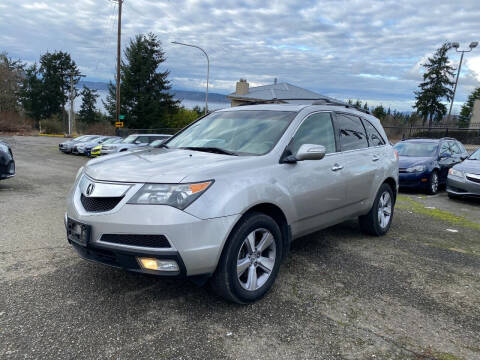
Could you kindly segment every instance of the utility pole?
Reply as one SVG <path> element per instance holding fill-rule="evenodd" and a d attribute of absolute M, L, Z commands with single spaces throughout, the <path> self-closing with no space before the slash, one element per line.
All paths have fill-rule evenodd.
<path fill-rule="evenodd" d="M 70 136 L 74 132 L 76 132 L 75 116 L 74 111 L 75 88 L 74 86 L 75 84 L 75 77 L 85 77 L 85 75 L 79 74 L 81 73 L 71 71 L 70 73 L 65 73 L 62 75 L 67 76 L 68 76 L 70 80 L 70 92 L 69 97 L 70 103 L 70 107 L 68 119 L 68 135 Z"/>
<path fill-rule="evenodd" d="M 120 76 L 121 54 L 121 24 L 122 6 L 123 0 L 118 0 L 118 18 L 117 41 L 117 65 L 116 88 L 116 122 L 120 121 Z"/>

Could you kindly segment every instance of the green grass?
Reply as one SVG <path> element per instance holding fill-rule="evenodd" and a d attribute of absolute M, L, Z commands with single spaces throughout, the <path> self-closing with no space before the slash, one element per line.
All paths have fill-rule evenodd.
<path fill-rule="evenodd" d="M 400 194 L 397 198 L 397 202 L 396 206 L 400 209 L 413 211 L 413 212 L 429 216 L 439 220 L 445 221 L 450 223 L 454 225 L 462 226 L 468 228 L 476 230 L 480 230 L 480 224 L 467 219 L 464 217 L 453 214 L 447 211 L 442 210 L 438 209 L 431 209 L 425 208 L 425 205 L 418 202 L 408 197 Z"/>

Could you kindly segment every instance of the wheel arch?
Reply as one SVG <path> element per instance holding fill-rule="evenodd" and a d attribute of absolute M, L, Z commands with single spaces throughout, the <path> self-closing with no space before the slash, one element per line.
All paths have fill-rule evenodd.
<path fill-rule="evenodd" d="M 397 184 L 396 180 L 392 177 L 388 177 L 382 184 L 383 185 L 384 183 L 388 184 L 391 188 L 393 192 L 394 196 L 394 200 L 396 201 L 397 193 Z"/>
<path fill-rule="evenodd" d="M 235 230 L 237 226 L 244 218 L 250 214 L 255 212 L 264 214 L 271 217 L 278 225 L 281 231 L 282 235 L 283 248 L 282 255 L 282 259 L 285 258 L 290 248 L 290 244 L 292 240 L 292 236 L 290 227 L 286 216 L 283 210 L 279 206 L 269 202 L 263 202 L 254 205 L 244 211 L 230 231 L 227 237 L 227 241 L 223 245 L 221 256 L 222 256 L 231 235 Z"/>

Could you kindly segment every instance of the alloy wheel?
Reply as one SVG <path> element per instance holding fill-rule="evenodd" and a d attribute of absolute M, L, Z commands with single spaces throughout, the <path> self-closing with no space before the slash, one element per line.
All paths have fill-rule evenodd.
<path fill-rule="evenodd" d="M 242 288 L 248 291 L 254 291 L 260 289 L 266 282 L 270 276 L 274 268 L 276 259 L 276 240 L 270 231 L 262 227 L 251 232 L 245 239 L 240 247 L 237 259 L 237 277 Z"/>
<path fill-rule="evenodd" d="M 383 229 L 385 229 L 388 225 L 390 221 L 392 213 L 392 199 L 389 193 L 390 192 L 385 191 L 380 197 L 378 204 L 378 220 L 379 226 Z"/>
<path fill-rule="evenodd" d="M 436 193 L 438 189 L 439 183 L 438 175 L 435 171 L 432 175 L 431 187 L 432 193 Z"/>

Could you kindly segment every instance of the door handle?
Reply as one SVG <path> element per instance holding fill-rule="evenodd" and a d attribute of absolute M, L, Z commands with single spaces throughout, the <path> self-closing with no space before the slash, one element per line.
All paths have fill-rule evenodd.
<path fill-rule="evenodd" d="M 338 165 L 340 164 L 335 163 L 331 169 L 333 171 L 338 171 L 344 168 L 342 167 L 344 166 Z"/>
<path fill-rule="evenodd" d="M 377 155 L 373 155 L 372 160 L 373 161 L 377 161 L 381 158 Z"/>

